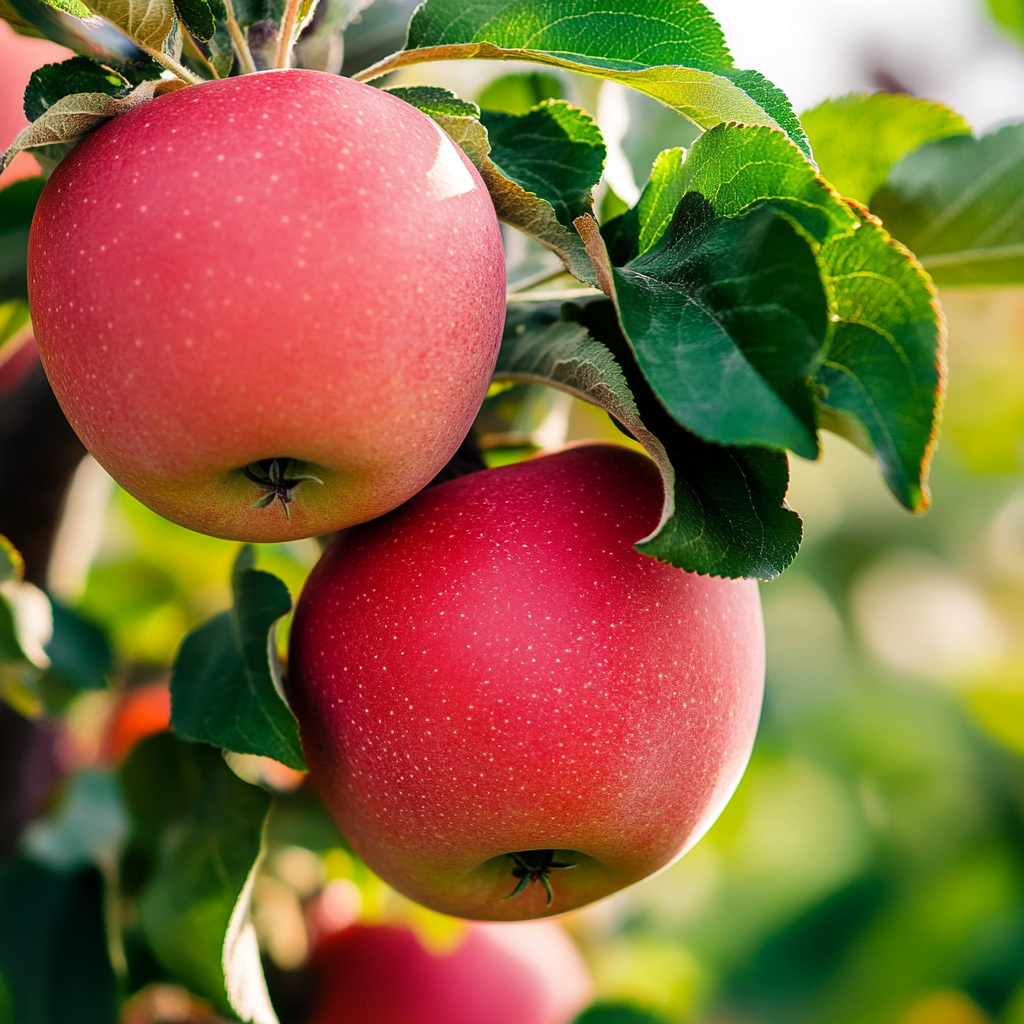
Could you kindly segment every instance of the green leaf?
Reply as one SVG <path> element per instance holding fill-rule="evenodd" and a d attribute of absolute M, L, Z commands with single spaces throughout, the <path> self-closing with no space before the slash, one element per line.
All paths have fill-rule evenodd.
<path fill-rule="evenodd" d="M 827 100 L 800 117 L 808 135 L 821 173 L 840 193 L 865 205 L 885 182 L 891 167 L 903 157 L 922 145 L 945 137 L 971 134 L 971 128 L 962 117 L 940 103 L 903 94 L 877 93 L 872 95 L 854 94 Z"/>
<path fill-rule="evenodd" d="M 121 31 L 131 40 L 141 47 L 159 51 L 171 33 L 175 22 L 176 12 L 173 0 L 89 0 L 88 9 L 104 18 Z"/>
<path fill-rule="evenodd" d="M 131 853 L 150 866 L 138 895 L 138 916 L 145 939 L 164 968 L 190 991 L 210 1001 L 217 1010 L 257 1024 L 277 1024 L 262 975 L 255 933 L 248 915 L 251 893 L 262 852 L 262 836 L 271 801 L 267 793 L 238 779 L 226 765 L 219 751 L 201 744 L 189 744 L 165 733 L 142 740 L 121 769 L 121 783 L 132 824 Z"/>
<path fill-rule="evenodd" d="M 592 190 L 602 174 L 605 150 L 599 131 L 590 116 L 562 101 L 548 101 L 523 116 L 487 112 L 478 119 L 475 107 L 440 89 L 419 87 L 392 90 L 394 94 L 425 111 L 459 145 L 477 168 L 487 186 L 499 218 L 543 243 L 562 258 L 570 272 L 588 284 L 596 284 L 594 269 L 573 222 L 576 218 L 592 216 Z M 485 124 L 493 125 L 494 140 Z"/>
<path fill-rule="evenodd" d="M 174 664 L 171 683 L 173 728 L 182 737 L 206 742 L 239 753 L 266 755 L 297 769 L 305 769 L 297 724 L 276 683 L 275 623 L 292 609 L 288 588 L 275 576 L 251 568 L 252 548 L 243 548 L 233 575 L 234 608 L 220 614 L 186 636 Z"/>
<path fill-rule="evenodd" d="M 121 69 L 134 64 L 148 65 L 152 62 L 137 46 L 110 25 L 93 17 L 88 9 L 83 6 L 79 17 L 73 17 L 42 0 L 0 0 L 0 15 L 10 20 L 14 17 L 40 35 L 81 55 Z"/>
<path fill-rule="evenodd" d="M 23 104 L 26 117 L 29 121 L 37 120 L 60 99 L 76 93 L 100 93 L 117 98 L 125 97 L 131 90 L 131 86 L 118 74 L 85 57 L 74 57 L 64 62 L 46 65 L 33 72 L 25 92 Z"/>
<path fill-rule="evenodd" d="M 44 2 L 54 9 L 63 13 L 80 18 L 86 18 L 90 17 L 91 13 L 88 7 L 79 0 L 44 0 Z"/>
<path fill-rule="evenodd" d="M 153 98 L 158 82 L 146 81 L 134 88 L 126 97 L 115 98 L 103 93 L 82 93 L 66 96 L 56 102 L 35 121 L 21 132 L 0 159 L 0 170 L 6 169 L 17 153 L 26 150 L 47 151 L 56 156 L 53 165 L 98 126 L 136 106 Z"/>
<path fill-rule="evenodd" d="M 1015 124 L 978 139 L 966 137 L 949 138 L 921 147 L 894 166 L 887 182 L 872 200 L 871 211 L 881 218 L 887 229 L 911 249 L 938 285 L 994 285 L 1024 282 L 1024 143 L 1024 124 Z"/>
<path fill-rule="evenodd" d="M 0 584 L 0 697 L 25 716 L 36 717 L 43 712 L 43 702 L 37 685 L 50 662 L 45 649 L 53 634 L 52 607 L 47 597 L 39 588 L 28 582 L 19 581 L 16 577 Z"/>
<path fill-rule="evenodd" d="M 688 571 L 721 576 L 772 579 L 785 569 L 799 550 L 801 531 L 800 519 L 783 504 L 789 476 L 785 454 L 756 449 L 732 449 L 706 443 L 673 422 L 646 383 L 619 328 L 613 304 L 601 298 L 584 306 L 565 306 L 560 313 L 547 305 L 528 311 L 512 307 L 495 373 L 496 379 L 549 384 L 603 408 L 643 445 L 659 467 L 666 491 L 661 520 L 650 536 L 637 542 L 639 551 Z"/>
<path fill-rule="evenodd" d="M 76 689 L 105 689 L 113 669 L 113 652 L 106 635 L 102 629 L 72 609 L 51 598 L 50 602 L 53 616 L 53 634 L 45 649 L 50 661 L 48 675 L 56 678 Z"/>
<path fill-rule="evenodd" d="M 357 77 L 370 79 L 395 68 L 424 61 L 464 59 L 524 60 L 619 82 L 646 93 L 703 128 L 729 121 L 780 128 L 809 153 L 806 139 L 783 93 L 757 73 L 735 70 L 718 25 L 703 5 L 694 0 L 591 0 L 585 4 L 570 0 L 485 0 L 467 6 L 462 0 L 426 0 L 416 11 L 411 22 L 406 50 L 384 61 Z"/>
<path fill-rule="evenodd" d="M 198 40 L 205 42 L 213 37 L 215 30 L 215 24 L 214 15 L 208 0 L 174 0 L 174 10 L 187 31 Z"/>
<path fill-rule="evenodd" d="M 6 981 L 15 1024 L 55 1024 L 59 1022 L 90 1024 L 116 1024 L 119 1020 L 115 979 L 108 954 L 104 921 L 103 882 L 99 872 L 92 868 L 72 873 L 57 871 L 15 857 L 0 864 L 0 980 Z"/>
<path fill-rule="evenodd" d="M 1015 38 L 1017 42 L 1024 43 L 1024 5 L 1018 0 L 987 0 L 987 6 L 995 21 L 1010 35 Z"/>
<path fill-rule="evenodd" d="M 16 181 L 0 191 L 0 302 L 27 297 L 27 256 L 29 231 L 36 204 L 45 183 L 43 177 L 31 177 Z"/>
<path fill-rule="evenodd" d="M 770 207 L 760 207 L 735 217 L 717 217 L 710 203 L 699 192 L 689 192 L 679 205 L 669 229 L 653 249 L 612 272 L 614 297 L 623 331 L 652 389 L 675 420 L 705 440 L 727 445 L 759 445 L 789 449 L 813 459 L 818 455 L 815 410 L 809 379 L 821 358 L 829 323 L 829 309 L 816 257 L 802 233 Z"/>
<path fill-rule="evenodd" d="M 898 500 L 910 510 L 921 511 L 928 506 L 927 471 L 936 441 L 945 381 L 945 342 L 944 325 L 932 285 L 910 253 L 870 218 L 853 236 L 836 236 L 821 251 L 837 301 L 837 312 L 824 360 L 815 375 L 823 425 L 876 455 L 887 484 Z"/>
<path fill-rule="evenodd" d="M 501 76 L 491 81 L 482 89 L 477 98 L 478 106 L 484 110 L 503 112 L 508 114 L 523 115 L 545 100 L 563 98 L 563 91 L 561 83 L 557 76 L 541 72 L 528 72 Z"/>
<path fill-rule="evenodd" d="M 10 581 L 20 583 L 24 576 L 24 562 L 19 552 L 6 537 L 0 534 L 0 584 Z"/>
<path fill-rule="evenodd" d="M 602 1001 L 592 1005 L 574 1020 L 573 1024 L 669 1024 L 664 1017 L 632 1004 L 614 1001 Z"/>

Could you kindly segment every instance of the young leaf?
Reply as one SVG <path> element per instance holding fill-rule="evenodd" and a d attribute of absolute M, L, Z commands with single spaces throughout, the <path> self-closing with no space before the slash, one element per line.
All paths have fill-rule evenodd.
<path fill-rule="evenodd" d="M 468 59 L 524 60 L 620 82 L 653 97 L 704 129 L 728 120 L 780 128 L 809 153 L 805 136 L 783 93 L 759 74 L 734 69 L 720 29 L 707 9 L 696 0 L 592 0 L 567 6 L 563 0 L 487 0 L 467 6 L 462 0 L 426 0 L 416 11 L 411 22 L 406 49 L 356 77 L 366 81 L 399 67 L 429 60 Z"/>
<path fill-rule="evenodd" d="M 207 42 L 213 37 L 215 30 L 215 24 L 214 15 L 208 0 L 174 0 L 174 10 L 185 29 L 194 37 L 203 42 Z"/>
<path fill-rule="evenodd" d="M 109 24 L 93 17 L 87 7 L 82 6 L 77 17 L 41 0 L 0 0 L 0 15 L 11 21 L 12 16 L 23 24 L 29 26 L 42 36 L 65 47 L 80 55 L 119 68 L 129 65 L 140 65 L 148 63 L 149 59 L 135 44 Z"/>
<path fill-rule="evenodd" d="M 582 307 L 565 306 L 561 316 L 551 306 L 510 312 L 495 374 L 496 379 L 542 383 L 557 387 L 605 409 L 646 448 L 660 469 L 666 493 L 661 518 L 652 535 L 637 542 L 639 551 L 689 571 L 728 577 L 774 578 L 788 566 L 800 546 L 801 520 L 783 504 L 789 475 L 784 454 L 757 449 L 730 449 L 704 442 L 677 425 L 666 413 L 643 378 L 622 335 L 611 303 L 601 298 Z"/>
<path fill-rule="evenodd" d="M 190 991 L 210 1001 L 218 1011 L 257 1024 L 277 1024 L 262 974 L 254 930 L 248 915 L 251 893 L 262 852 L 262 838 L 271 798 L 261 789 L 243 782 L 229 770 L 219 751 L 205 745 L 185 743 L 166 733 L 146 738 L 134 750 L 121 770 L 121 783 L 132 824 L 131 854 L 151 867 L 138 895 L 138 917 L 146 940 L 163 967 Z"/>
<path fill-rule="evenodd" d="M 480 114 L 478 109 L 444 90 L 426 87 L 391 89 L 394 94 L 432 116 L 474 163 L 488 188 L 500 219 L 537 239 L 560 256 L 571 273 L 590 285 L 597 283 L 593 267 L 573 223 L 579 216 L 591 216 L 592 190 L 600 179 L 606 151 L 599 130 L 588 115 L 562 101 L 548 101 L 523 116 L 497 113 Z"/>
<path fill-rule="evenodd" d="M 32 73 L 24 95 L 23 104 L 26 117 L 30 122 L 38 119 L 57 102 L 67 96 L 79 93 L 100 93 L 117 98 L 125 97 L 131 90 L 131 86 L 118 74 L 85 57 L 74 57 L 66 61 L 43 66 Z"/>
<path fill-rule="evenodd" d="M 90 0 L 89 7 L 92 12 L 101 16 L 121 31 L 132 41 L 148 51 L 160 51 L 174 27 L 176 12 L 173 0 Z"/>
<path fill-rule="evenodd" d="M 871 208 L 890 232 L 910 248 L 939 285 L 992 285 L 1024 282 L 1024 124 L 1014 124 L 978 139 L 967 136 L 948 138 L 919 148 L 894 166 L 884 187 L 873 197 Z"/>
<path fill-rule="evenodd" d="M 875 453 L 891 492 L 908 510 L 923 511 L 930 502 L 925 480 L 936 439 L 945 383 L 945 327 L 932 285 L 910 253 L 896 241 L 872 218 L 865 218 L 858 232 L 833 238 L 823 246 L 821 256 L 828 269 L 838 308 L 824 359 L 816 374 L 822 425 Z"/>
<path fill-rule="evenodd" d="M 867 206 L 876 191 L 884 184 L 892 166 L 908 153 L 927 143 L 951 136 L 972 134 L 970 127 L 962 117 L 940 103 L 903 94 L 878 93 L 874 94 L 852 94 L 828 100 L 802 115 L 801 120 L 811 142 L 821 174 L 842 194 Z"/>
<path fill-rule="evenodd" d="M 15 299 L 27 299 L 27 256 L 29 231 L 36 204 L 44 184 L 42 177 L 31 177 L 16 181 L 0 191 L 0 303 Z"/>
<path fill-rule="evenodd" d="M 808 380 L 820 360 L 829 323 L 829 309 L 816 257 L 804 236 L 786 219 L 765 205 L 734 217 L 717 217 L 711 205 L 699 192 L 690 192 L 681 200 L 668 230 L 656 246 L 623 267 L 612 269 L 613 294 L 623 331 L 652 389 L 675 420 L 705 440 L 727 445 L 760 445 L 789 449 L 813 459 L 818 453 L 813 395 Z"/>
<path fill-rule="evenodd" d="M 26 150 L 34 150 L 37 156 L 50 157 L 50 169 L 89 133 L 103 123 L 141 103 L 153 98 L 160 83 L 148 81 L 138 85 L 124 98 L 115 98 L 103 93 L 81 93 L 63 97 L 18 135 L 10 147 L 0 158 L 0 170 L 6 169 L 17 153 Z"/>
<path fill-rule="evenodd" d="M 305 768 L 296 721 L 277 688 L 274 643 L 276 621 L 291 611 L 291 600 L 286 587 L 276 576 L 251 568 L 251 549 L 243 548 L 233 576 L 234 607 L 220 614 L 187 636 L 174 663 L 171 682 L 173 727 L 179 736 L 212 744 L 232 751 L 268 756 L 300 770 Z"/>

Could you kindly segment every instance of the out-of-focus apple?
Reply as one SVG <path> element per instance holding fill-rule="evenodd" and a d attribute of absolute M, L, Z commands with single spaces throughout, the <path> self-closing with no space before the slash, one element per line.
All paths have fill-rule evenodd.
<path fill-rule="evenodd" d="M 609 445 L 587 445 L 501 469 L 476 473 L 429 489 L 390 515 L 356 530 L 328 549 L 306 584 L 297 608 L 290 651 L 291 695 L 312 777 L 351 847 L 379 876 L 408 897 L 444 913 L 476 919 L 523 919 L 564 912 L 607 895 L 664 868 L 696 842 L 728 801 L 750 755 L 760 709 L 764 675 L 764 637 L 757 583 L 692 575 L 640 555 L 633 545 L 657 524 L 662 502 L 661 480 L 653 462 L 637 452 Z"/>
<path fill-rule="evenodd" d="M 410 928 L 355 925 L 326 939 L 313 953 L 313 966 L 320 984 L 310 1024 L 567 1024 L 588 1002 L 591 989 L 589 977 L 578 950 L 560 927 L 550 922 L 499 925 L 469 924 L 453 949 L 429 951 Z"/>
<path fill-rule="evenodd" d="M 108 721 L 101 746 L 100 756 L 103 761 L 116 765 L 121 764 L 138 742 L 150 735 L 170 729 L 171 700 L 169 686 L 165 682 L 134 687 L 125 691 L 117 701 Z"/>
<path fill-rule="evenodd" d="M 59 62 L 74 56 L 65 48 L 46 40 L 20 36 L 4 21 L 0 21 L 0 151 L 4 150 L 28 123 L 22 104 L 23 94 L 33 71 L 46 64 Z M 30 155 L 21 152 L 0 176 L 0 188 L 22 178 L 40 174 L 39 166 Z"/>

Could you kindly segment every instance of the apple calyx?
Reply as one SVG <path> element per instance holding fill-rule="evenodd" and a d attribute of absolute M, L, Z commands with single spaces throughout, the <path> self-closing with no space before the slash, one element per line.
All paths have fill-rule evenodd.
<path fill-rule="evenodd" d="M 290 519 L 290 503 L 295 499 L 295 492 L 299 485 L 306 481 L 313 481 L 323 486 L 323 480 L 311 474 L 288 476 L 286 472 L 296 461 L 290 458 L 275 458 L 245 465 L 242 469 L 243 474 L 265 492 L 259 499 L 251 504 L 251 508 L 265 508 L 277 500 L 281 501 L 286 517 Z M 256 468 L 262 475 L 258 475 L 252 467 Z"/>
<path fill-rule="evenodd" d="M 540 882 L 547 895 L 547 907 L 553 902 L 553 893 L 549 877 L 551 871 L 555 869 L 567 869 L 577 866 L 572 863 L 563 863 L 554 860 L 554 850 L 547 849 L 510 853 L 509 856 L 516 865 L 512 872 L 513 877 L 519 880 L 514 890 L 502 899 L 507 900 L 516 897 L 532 883 Z"/>

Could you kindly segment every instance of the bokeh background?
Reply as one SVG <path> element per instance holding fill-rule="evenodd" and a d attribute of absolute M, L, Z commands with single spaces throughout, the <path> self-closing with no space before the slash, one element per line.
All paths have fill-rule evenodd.
<path fill-rule="evenodd" d="M 942 440 L 932 472 L 933 509 L 924 517 L 908 516 L 888 496 L 870 459 L 832 436 L 819 464 L 794 459 L 790 502 L 806 520 L 806 542 L 795 564 L 779 581 L 763 586 L 769 657 L 765 712 L 751 765 L 731 805 L 696 849 L 662 876 L 563 921 L 588 961 L 598 998 L 632 1004 L 658 1020 L 679 1024 L 1024 1024 L 1024 289 L 951 289 L 940 296 L 949 322 L 950 385 Z M 790 94 L 798 111 L 849 91 L 903 91 L 938 99 L 964 114 L 979 133 L 1024 117 L 1024 4 L 1019 0 L 742 0 L 710 0 L 740 66 L 758 68 Z M 163 683 L 183 633 L 230 603 L 227 583 L 237 546 L 191 534 L 160 520 L 122 492 L 88 459 L 75 474 L 47 580 L 51 593 L 105 630 L 113 643 L 117 690 Z M 254 913 L 273 993 L 284 1021 L 301 1019 L 308 986 L 309 921 L 403 921 L 436 942 L 461 927 L 404 902 L 353 860 L 296 775 L 259 759 L 237 757 L 231 767 L 283 794 L 271 831 L 271 851 L 256 888 Z M 20 794 L 30 821 L 17 840 L 25 854 L 49 865 L 102 860 L 124 826 L 96 779 L 115 693 L 66 694 L 66 717 L 39 758 L 37 793 Z M 607 177 L 618 196 L 633 201 L 657 152 L 692 138 L 677 117 L 613 85 L 562 79 L 558 88 L 596 113 L 612 149 Z M 550 392 L 494 395 L 481 422 L 493 462 L 578 437 L 615 436 L 601 414 Z M 348 32 L 345 71 L 366 65 L 399 46 L 411 3 L 377 0 Z M 509 66 L 415 68 L 405 81 L 444 84 L 473 99 Z M 280 575 L 296 595 L 320 548 L 310 541 L 261 549 L 258 564 Z M 203 1011 L 179 991 L 160 989 L 130 1007 L 130 1021 L 201 1019 Z M 549 255 L 508 234 L 511 279 L 543 270 Z"/>

